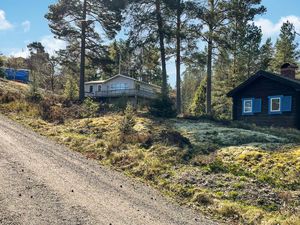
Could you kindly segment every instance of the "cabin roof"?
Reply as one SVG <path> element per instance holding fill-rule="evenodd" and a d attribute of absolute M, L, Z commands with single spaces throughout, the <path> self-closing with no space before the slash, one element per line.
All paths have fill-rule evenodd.
<path fill-rule="evenodd" d="M 100 80 L 98 81 L 93 81 L 85 82 L 86 85 L 93 84 L 101 84 L 106 82 L 104 80 Z"/>
<path fill-rule="evenodd" d="M 160 88 L 160 86 L 152 84 L 137 80 L 137 79 L 124 75 L 120 74 L 119 74 L 117 75 L 116 75 L 106 80 L 102 80 L 94 81 L 85 82 L 85 84 L 89 85 L 90 84 L 99 84 L 106 83 L 110 81 L 119 77 L 124 77 L 122 78 L 133 80 L 140 83 L 147 85 L 154 86 L 152 87 Z"/>
<path fill-rule="evenodd" d="M 274 81 L 276 81 L 285 85 L 293 88 L 298 91 L 300 91 L 300 80 L 297 80 L 285 77 L 281 75 L 265 71 L 261 70 L 256 73 L 256 74 L 252 76 L 247 80 L 232 90 L 227 94 L 228 97 L 232 97 L 238 93 L 239 92 L 246 88 L 259 78 L 262 77 L 264 77 Z"/>

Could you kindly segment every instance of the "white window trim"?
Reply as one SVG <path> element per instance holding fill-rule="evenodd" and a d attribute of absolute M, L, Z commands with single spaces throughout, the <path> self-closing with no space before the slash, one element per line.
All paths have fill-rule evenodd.
<path fill-rule="evenodd" d="M 281 98 L 279 97 L 272 97 L 270 100 L 270 112 L 281 112 L 281 106 L 282 102 L 281 104 Z M 274 110 L 273 107 L 273 103 L 272 105 L 273 101 L 274 100 L 279 100 L 279 109 L 278 110 Z"/>
<path fill-rule="evenodd" d="M 253 113 L 253 100 L 251 99 L 245 99 L 244 102 L 243 113 Z M 246 111 L 246 103 L 249 103 L 247 102 L 251 102 L 251 111 Z"/>

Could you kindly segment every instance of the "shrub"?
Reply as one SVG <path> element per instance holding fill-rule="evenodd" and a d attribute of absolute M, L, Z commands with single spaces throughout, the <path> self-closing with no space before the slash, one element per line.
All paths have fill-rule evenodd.
<path fill-rule="evenodd" d="M 47 98 L 39 102 L 39 114 L 42 119 L 46 121 L 52 122 L 56 122 L 63 123 L 64 121 L 64 112 L 60 105 L 54 100 L 56 99 Z"/>
<path fill-rule="evenodd" d="M 20 100 L 22 97 L 20 93 L 7 91 L 0 90 L 0 103 L 4 104 L 16 101 L 16 100 Z"/>
<path fill-rule="evenodd" d="M 197 192 L 199 193 L 195 193 L 195 195 L 193 197 L 192 201 L 201 205 L 208 205 L 213 204 L 213 199 L 212 201 L 211 196 L 208 196 L 210 195 L 202 192 Z"/>
<path fill-rule="evenodd" d="M 124 112 L 124 116 L 121 121 L 120 123 L 119 130 L 122 133 L 120 134 L 126 135 L 132 133 L 134 127 L 136 122 L 135 121 L 135 117 L 134 119 L 135 114 L 133 106 L 129 103 L 128 103 L 126 108 Z"/>
<path fill-rule="evenodd" d="M 50 110 L 50 120 L 51 122 L 64 123 L 64 113 L 63 109 L 59 106 L 52 106 Z"/>
<path fill-rule="evenodd" d="M 174 104 L 174 103 L 169 97 L 163 96 L 161 96 L 157 98 L 150 102 L 149 111 L 151 115 L 158 117 L 167 118 L 171 118 L 176 117 L 176 110 Z"/>
<path fill-rule="evenodd" d="M 185 146 L 192 147 L 190 140 L 182 135 L 180 132 L 171 130 L 162 130 L 158 135 L 157 141 L 160 141 L 168 145 L 175 146 L 177 146 L 181 148 L 184 148 Z"/>
<path fill-rule="evenodd" d="M 5 73 L 3 69 L 1 67 L 0 69 L 0 78 L 5 78 Z"/>
<path fill-rule="evenodd" d="M 216 160 L 209 164 L 208 166 L 209 170 L 213 173 L 223 173 L 228 172 L 227 169 L 223 163 L 220 159 L 216 159 Z"/>
<path fill-rule="evenodd" d="M 72 119 L 82 119 L 83 115 L 86 113 L 84 109 L 81 105 L 76 104 L 72 104 L 68 105 L 63 104 L 64 108 L 65 114 L 66 117 Z"/>
<path fill-rule="evenodd" d="M 235 204 L 227 203 L 223 203 L 218 210 L 217 210 L 219 214 L 225 217 L 234 219 L 238 219 L 240 218 L 240 214 L 238 208 Z"/>
<path fill-rule="evenodd" d="M 26 98 L 29 102 L 33 102 L 36 103 L 41 101 L 42 100 L 42 96 L 39 91 L 38 88 L 37 83 L 35 80 L 30 84 L 30 88 L 28 93 L 27 94 Z"/>
<path fill-rule="evenodd" d="M 82 105 L 83 108 L 82 117 L 94 117 L 96 116 L 98 111 L 99 111 L 99 107 L 100 108 L 98 103 L 95 102 L 89 97 L 85 99 Z"/>
<path fill-rule="evenodd" d="M 78 87 L 77 82 L 73 79 L 75 78 L 69 77 L 67 81 L 65 86 L 64 93 L 65 96 L 68 100 L 73 101 L 77 99 L 78 97 Z"/>

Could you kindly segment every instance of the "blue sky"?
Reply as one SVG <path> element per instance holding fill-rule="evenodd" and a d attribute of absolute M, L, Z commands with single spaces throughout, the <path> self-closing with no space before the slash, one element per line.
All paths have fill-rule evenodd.
<path fill-rule="evenodd" d="M 6 55 L 25 56 L 29 53 L 26 49 L 27 44 L 33 41 L 41 41 L 48 51 L 53 54 L 55 50 L 64 47 L 64 43 L 58 40 L 53 39 L 46 20 L 44 16 L 47 12 L 49 5 L 56 2 L 56 0 L 0 0 L 0 52 Z M 257 17 L 255 21 L 257 25 L 261 26 L 264 34 L 264 39 L 271 36 L 274 42 L 275 41 L 280 29 L 282 23 L 287 20 L 294 23 L 298 32 L 300 33 L 300 0 L 263 0 L 262 3 L 266 6 L 268 11 L 265 15 Z M 175 70 L 174 62 L 168 62 L 168 70 L 170 77 L 171 84 L 174 84 Z"/>

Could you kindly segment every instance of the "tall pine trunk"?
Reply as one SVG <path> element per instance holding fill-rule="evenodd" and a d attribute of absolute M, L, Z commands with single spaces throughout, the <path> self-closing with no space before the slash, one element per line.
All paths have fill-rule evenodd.
<path fill-rule="evenodd" d="M 207 69 L 207 86 L 206 103 L 206 111 L 207 115 L 211 116 L 212 114 L 212 52 L 213 48 L 212 33 L 212 29 L 210 29 L 210 31 L 208 43 Z"/>
<path fill-rule="evenodd" d="M 82 25 L 81 44 L 81 54 L 80 69 L 80 73 L 79 92 L 79 100 L 82 101 L 84 100 L 85 96 L 84 86 L 85 76 L 85 59 L 86 41 L 86 22 L 87 4 L 87 0 L 84 0 L 83 4 L 83 8 Z"/>
<path fill-rule="evenodd" d="M 160 46 L 161 59 L 162 69 L 162 93 L 163 97 L 166 97 L 168 94 L 167 80 L 166 61 L 166 56 L 164 39 L 165 35 L 164 34 L 163 22 L 161 12 L 161 2 L 160 0 L 156 0 L 155 2 L 156 10 L 156 18 L 158 27 L 158 31 Z"/>
<path fill-rule="evenodd" d="M 176 93 L 177 113 L 180 114 L 181 114 L 182 103 L 181 100 L 181 12 L 181 0 L 177 0 L 177 21 L 176 40 L 176 81 L 177 95 Z"/>

